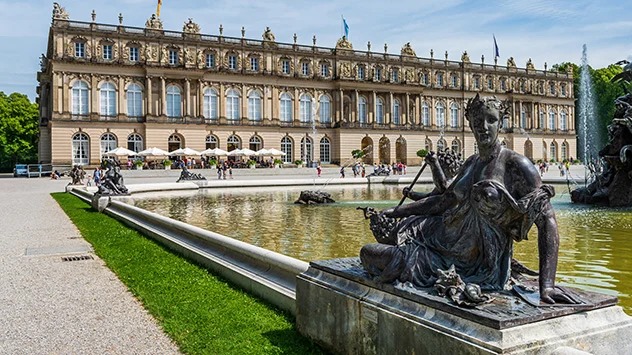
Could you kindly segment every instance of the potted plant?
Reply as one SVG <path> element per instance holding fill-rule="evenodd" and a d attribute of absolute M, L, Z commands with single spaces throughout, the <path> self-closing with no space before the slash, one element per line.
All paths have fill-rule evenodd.
<path fill-rule="evenodd" d="M 279 168 L 283 163 L 282 160 L 281 160 L 277 158 L 278 159 L 274 159 L 273 163 L 274 163 L 275 168 Z"/>
<path fill-rule="evenodd" d="M 351 152 L 353 158 L 357 159 L 361 159 L 362 158 L 366 155 L 364 151 L 360 149 L 356 149 Z"/>
<path fill-rule="evenodd" d="M 296 159 L 298 160 L 294 160 L 296 161 L 294 162 L 298 168 L 302 168 L 303 166 L 303 160 L 299 159 Z"/>
<path fill-rule="evenodd" d="M 416 152 L 416 155 L 422 159 L 422 164 L 424 160 L 424 159 L 429 153 L 430 152 L 426 149 L 421 149 Z"/>
<path fill-rule="evenodd" d="M 247 164 L 249 168 L 254 169 L 255 169 L 256 165 L 256 161 L 251 159 L 252 160 L 248 160 Z"/>
<path fill-rule="evenodd" d="M 136 160 L 134 163 L 136 167 L 137 170 L 142 170 L 143 168 L 143 161 L 141 160 Z"/>
<path fill-rule="evenodd" d="M 173 163 L 171 160 L 168 159 L 163 162 L 164 168 L 166 170 L 170 170 Z"/>
<path fill-rule="evenodd" d="M 218 165 L 218 161 L 215 159 L 211 159 L 208 164 L 209 164 L 210 167 L 214 167 Z"/>

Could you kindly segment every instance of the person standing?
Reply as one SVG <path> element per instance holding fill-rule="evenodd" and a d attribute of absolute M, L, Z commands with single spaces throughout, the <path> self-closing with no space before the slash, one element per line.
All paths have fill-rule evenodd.
<path fill-rule="evenodd" d="M 100 184 L 101 178 L 100 171 L 99 167 L 96 167 L 93 173 L 94 178 L 95 186 L 99 186 Z"/>
<path fill-rule="evenodd" d="M 229 178 L 232 179 L 233 179 L 233 176 L 232 165 L 229 165 L 228 170 L 229 174 Z"/>
<path fill-rule="evenodd" d="M 217 164 L 216 166 L 217 170 L 218 180 L 221 180 L 222 176 L 222 170 L 220 164 Z"/>
<path fill-rule="evenodd" d="M 318 177 L 321 177 L 322 167 L 320 163 L 319 162 L 317 166 L 316 170 L 317 168 L 317 173 Z"/>
<path fill-rule="evenodd" d="M 340 178 L 345 178 L 345 169 L 344 171 L 345 167 L 343 165 L 340 170 L 340 176 L 341 174 Z"/>

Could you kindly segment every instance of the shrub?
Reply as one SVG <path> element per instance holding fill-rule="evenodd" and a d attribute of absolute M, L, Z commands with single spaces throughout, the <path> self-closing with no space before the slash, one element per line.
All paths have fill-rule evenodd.
<path fill-rule="evenodd" d="M 351 152 L 353 158 L 358 159 L 362 158 L 366 155 L 364 151 L 360 149 L 356 149 Z"/>
<path fill-rule="evenodd" d="M 574 161 L 573 159 L 573 164 L 581 164 L 581 161 L 579 159 L 575 159 Z"/>
<path fill-rule="evenodd" d="M 172 161 L 167 159 L 167 161 L 166 159 L 163 163 L 164 166 L 170 166 L 174 163 Z"/>
<path fill-rule="evenodd" d="M 256 161 L 251 159 L 251 161 L 250 159 L 247 163 L 248 166 L 252 166 L 256 165 Z"/>
<path fill-rule="evenodd" d="M 416 154 L 417 154 L 417 156 L 421 158 L 425 158 L 429 153 L 429 151 L 425 149 L 420 149 L 422 150 L 418 150 Z"/>
<path fill-rule="evenodd" d="M 278 159 L 274 159 L 274 165 L 283 165 L 283 164 L 282 160 L 281 160 L 277 158 Z"/>
<path fill-rule="evenodd" d="M 138 167 L 142 167 L 143 165 L 143 161 L 141 160 L 137 160 L 133 163 Z"/>
<path fill-rule="evenodd" d="M 549 163 L 550 161 L 550 163 L 554 163 L 557 161 L 554 159 L 550 159 Z"/>
<path fill-rule="evenodd" d="M 294 162 L 297 166 L 301 166 L 303 163 L 304 162 L 300 159 L 295 160 Z"/>
<path fill-rule="evenodd" d="M 209 166 L 216 166 L 218 165 L 218 161 L 215 159 L 211 159 L 209 162 Z"/>

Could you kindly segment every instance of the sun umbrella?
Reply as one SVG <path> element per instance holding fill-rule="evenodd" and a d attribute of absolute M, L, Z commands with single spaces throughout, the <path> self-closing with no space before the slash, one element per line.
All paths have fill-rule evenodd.
<path fill-rule="evenodd" d="M 227 156 L 228 154 L 228 152 L 218 148 L 214 148 L 216 149 L 208 149 L 201 152 L 200 154 L 206 156 Z"/>
<path fill-rule="evenodd" d="M 252 156 L 256 155 L 256 152 L 247 148 L 244 148 L 242 151 L 242 153 L 246 156 Z"/>
<path fill-rule="evenodd" d="M 256 157 L 257 156 L 269 156 L 273 155 L 268 151 L 270 150 L 265 149 L 261 149 L 255 152 Z"/>
<path fill-rule="evenodd" d="M 287 154 L 283 152 L 273 148 L 271 149 L 269 149 L 270 155 L 275 156 L 284 156 Z"/>
<path fill-rule="evenodd" d="M 170 156 L 199 156 L 202 154 L 201 153 L 192 149 L 188 148 L 181 148 L 179 149 L 178 149 L 169 153 Z"/>
<path fill-rule="evenodd" d="M 119 147 L 114 149 L 103 154 L 103 155 L 108 156 L 133 156 L 138 155 L 138 153 L 123 147 Z"/>
<path fill-rule="evenodd" d="M 163 150 L 155 147 L 141 151 L 135 155 L 144 156 L 168 156 L 169 152 Z"/>
<path fill-rule="evenodd" d="M 228 153 L 228 156 L 234 157 L 239 156 L 244 156 L 247 154 L 244 154 L 243 150 L 239 149 L 234 149 Z"/>

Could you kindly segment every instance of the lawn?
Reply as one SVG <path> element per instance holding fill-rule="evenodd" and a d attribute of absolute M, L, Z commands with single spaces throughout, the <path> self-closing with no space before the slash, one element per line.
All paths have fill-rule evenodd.
<path fill-rule="evenodd" d="M 221 278 L 212 274 L 206 269 L 173 253 L 107 215 L 96 212 L 89 205 L 73 195 L 64 193 L 53 193 L 53 197 L 79 229 L 83 237 L 93 246 L 95 254 L 99 256 L 156 319 L 165 331 L 177 344 L 184 354 L 324 354 L 323 350 L 296 332 L 293 317 L 231 285 Z"/>

